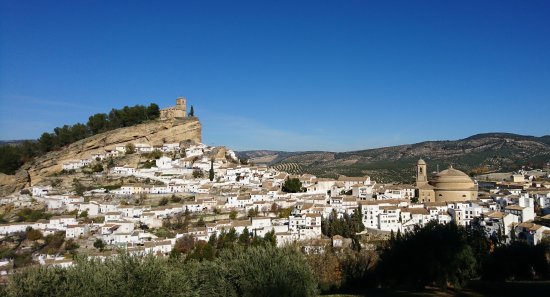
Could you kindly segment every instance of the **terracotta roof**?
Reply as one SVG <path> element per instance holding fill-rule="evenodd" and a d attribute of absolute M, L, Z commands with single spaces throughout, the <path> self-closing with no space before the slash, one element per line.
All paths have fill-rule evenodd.
<path fill-rule="evenodd" d="M 510 206 L 506 206 L 505 209 L 514 210 L 522 210 L 526 208 L 524 207 L 523 207 L 516 205 L 508 205 Z"/>
<path fill-rule="evenodd" d="M 488 217 L 493 218 L 502 218 L 506 215 L 503 213 L 498 211 L 494 211 L 496 212 L 493 212 L 489 214 L 488 213 Z"/>
<path fill-rule="evenodd" d="M 338 181 L 342 181 L 359 182 L 364 182 L 370 178 L 368 176 L 362 177 L 349 177 L 342 175 L 341 174 L 338 178 Z"/>

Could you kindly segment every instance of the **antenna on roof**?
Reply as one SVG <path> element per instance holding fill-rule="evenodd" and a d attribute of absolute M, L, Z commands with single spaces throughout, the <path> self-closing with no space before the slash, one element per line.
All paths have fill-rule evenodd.
<path fill-rule="evenodd" d="M 437 173 L 439 173 L 439 164 L 437 164 Z"/>

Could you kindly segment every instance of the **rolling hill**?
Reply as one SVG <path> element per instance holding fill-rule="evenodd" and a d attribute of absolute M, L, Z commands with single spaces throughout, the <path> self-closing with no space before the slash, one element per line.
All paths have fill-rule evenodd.
<path fill-rule="evenodd" d="M 369 175 L 380 182 L 414 182 L 414 166 L 419 158 L 424 158 L 428 164 L 429 170 L 444 169 L 450 164 L 468 173 L 497 172 L 514 170 L 524 165 L 539 167 L 545 166 L 550 160 L 550 135 L 539 137 L 519 135 L 508 133 L 485 133 L 458 140 L 429 141 L 413 144 L 346 152 L 324 152 L 320 151 L 298 152 L 288 152 L 261 150 L 253 151 L 243 151 L 238 153 L 239 157 L 248 159 L 257 164 L 265 164 L 278 168 L 285 168 L 296 169 L 294 173 L 309 173 L 325 177 L 335 177 L 340 174 L 351 176 Z"/>

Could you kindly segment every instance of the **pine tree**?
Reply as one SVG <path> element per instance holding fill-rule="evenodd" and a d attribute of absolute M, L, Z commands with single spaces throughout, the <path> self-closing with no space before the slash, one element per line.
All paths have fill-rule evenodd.
<path fill-rule="evenodd" d="M 247 227 L 246 226 L 240 235 L 238 240 L 240 244 L 247 247 L 250 246 L 251 240 L 249 231 Z"/>

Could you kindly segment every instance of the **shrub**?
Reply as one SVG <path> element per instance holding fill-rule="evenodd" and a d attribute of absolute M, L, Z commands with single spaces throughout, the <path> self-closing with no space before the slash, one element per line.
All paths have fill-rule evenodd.
<path fill-rule="evenodd" d="M 37 266 L 22 270 L 10 276 L 4 293 L 7 297 L 18 296 L 81 296 L 85 297 L 92 296 L 214 296 L 316 296 L 315 279 L 302 254 L 295 250 L 270 247 L 255 247 L 246 249 L 237 249 L 222 253 L 220 258 L 210 261 L 185 261 L 183 257 L 167 258 L 159 258 L 152 255 L 142 256 L 132 256 L 125 254 L 99 261 L 76 256 L 75 264 L 68 268 Z"/>
<path fill-rule="evenodd" d="M 164 197 L 159 201 L 158 205 L 161 206 L 167 205 L 169 201 L 168 198 Z"/>
<path fill-rule="evenodd" d="M 41 231 L 40 230 L 30 229 L 29 231 L 28 229 L 26 236 L 28 240 L 34 241 L 43 238 L 43 235 Z"/>

